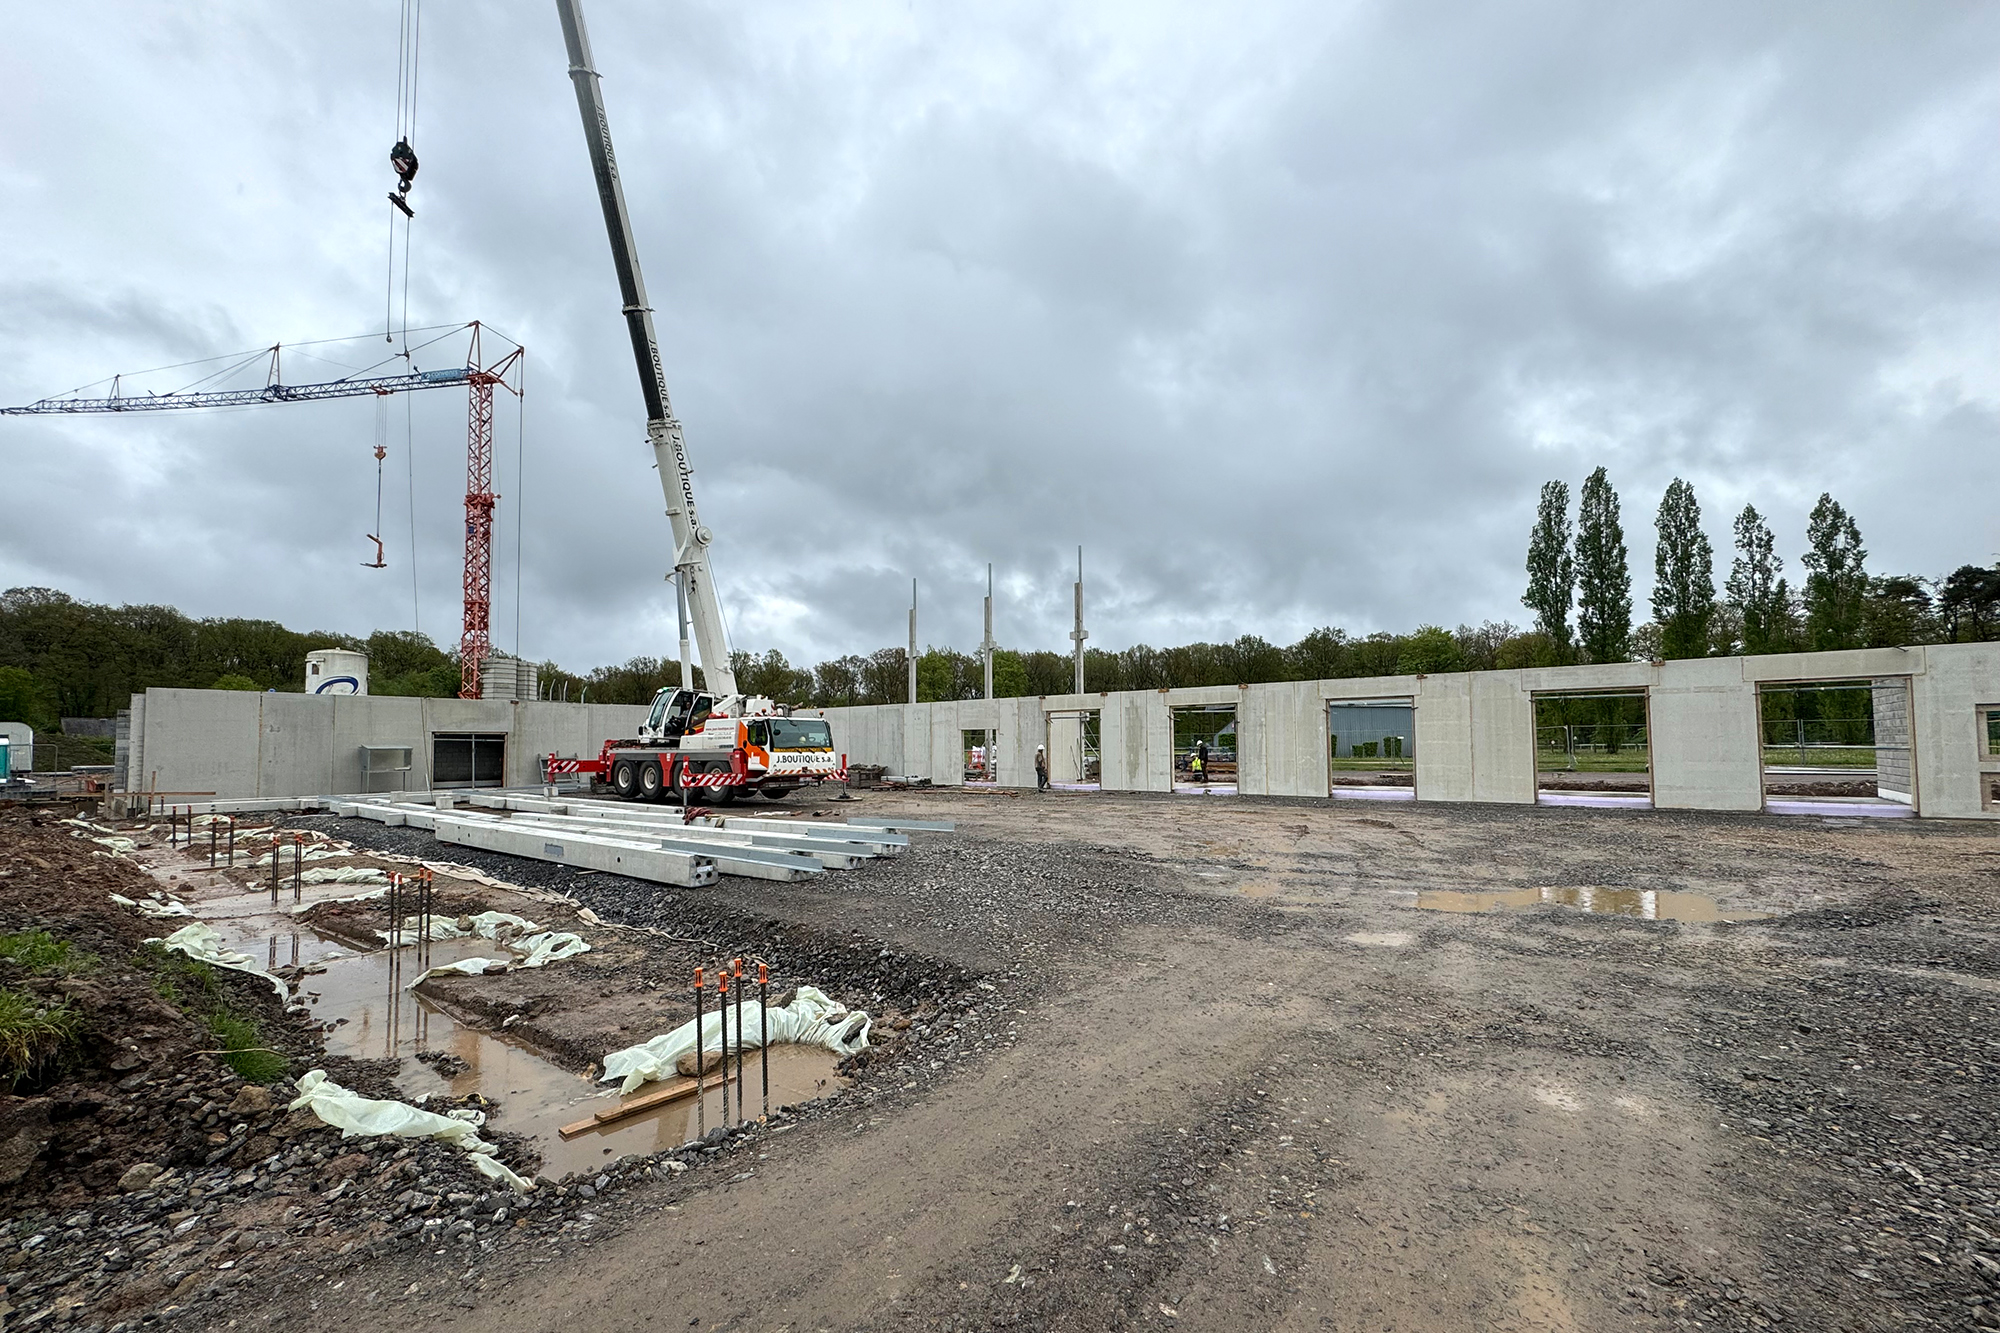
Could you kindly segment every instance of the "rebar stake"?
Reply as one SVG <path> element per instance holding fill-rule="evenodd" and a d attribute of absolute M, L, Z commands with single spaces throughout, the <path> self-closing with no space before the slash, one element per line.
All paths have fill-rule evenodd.
<path fill-rule="evenodd" d="M 733 974 L 737 984 L 736 1015 L 737 1044 L 736 1067 L 738 1124 L 743 1123 L 747 1118 L 747 1098 L 744 1092 L 744 1056 L 746 1032 L 744 1027 L 742 1007 L 744 994 L 747 988 L 743 981 L 743 960 L 739 957 L 732 959 Z"/>
<path fill-rule="evenodd" d="M 705 1137 L 705 1068 L 704 1029 L 705 983 L 704 968 L 696 967 L 693 984 L 696 1012 L 696 1049 L 697 1119 L 697 1138 Z"/>
<path fill-rule="evenodd" d="M 234 839 L 235 829 L 233 816 L 228 816 L 227 864 L 232 868 L 234 863 Z"/>
<path fill-rule="evenodd" d="M 214 821 L 215 817 L 211 816 L 210 830 L 211 834 L 211 845 L 209 851 L 209 864 L 211 869 L 216 868 L 218 860 L 218 847 L 219 835 L 217 826 Z"/>
<path fill-rule="evenodd" d="M 719 1009 L 721 1016 L 721 1056 L 722 1124 L 725 1128 L 729 1122 L 729 1080 L 728 1075 L 729 1041 L 728 994 L 729 970 L 726 964 L 719 969 L 718 983 L 719 991 Z"/>
<path fill-rule="evenodd" d="M 303 877 L 303 835 L 294 833 L 293 837 L 294 859 L 293 887 L 295 904 L 302 902 Z"/>
<path fill-rule="evenodd" d="M 281 838 L 274 830 L 272 839 L 271 852 L 272 871 L 271 882 L 271 901 L 273 906 L 279 905 L 280 884 Z"/>
<path fill-rule="evenodd" d="M 760 961 L 758 968 L 760 1023 L 760 1068 L 762 1079 L 762 1095 L 763 1117 L 767 1121 L 770 1115 L 769 1098 L 769 1069 L 768 1016 L 768 966 Z"/>

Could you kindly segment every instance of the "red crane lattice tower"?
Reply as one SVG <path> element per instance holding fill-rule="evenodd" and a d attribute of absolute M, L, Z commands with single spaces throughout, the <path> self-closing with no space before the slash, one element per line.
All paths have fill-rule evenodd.
<path fill-rule="evenodd" d="M 495 385 L 520 393 L 505 378 L 524 354 L 520 347 L 491 366 L 480 366 L 480 326 L 472 324 L 472 349 L 468 361 L 468 436 L 461 656 L 461 698 L 481 698 L 483 665 L 490 652 L 491 559 L 493 512 L 498 497 L 493 492 L 493 418 Z"/>

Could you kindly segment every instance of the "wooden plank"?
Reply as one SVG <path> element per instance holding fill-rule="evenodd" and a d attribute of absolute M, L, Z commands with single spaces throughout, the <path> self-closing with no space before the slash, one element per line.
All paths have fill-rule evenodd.
<path fill-rule="evenodd" d="M 690 1077 L 638 1095 L 597 1113 L 592 1118 L 561 1126 L 558 1133 L 564 1140 L 646 1112 L 694 1094 L 697 1089 L 696 1080 Z M 734 1080 L 732 1076 L 714 1072 L 705 1079 L 703 1088 L 716 1088 Z"/>

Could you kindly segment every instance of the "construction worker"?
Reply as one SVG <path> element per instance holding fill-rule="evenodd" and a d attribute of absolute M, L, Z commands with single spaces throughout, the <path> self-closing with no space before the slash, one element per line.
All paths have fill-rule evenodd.
<path fill-rule="evenodd" d="M 1206 772 L 1206 742 L 1198 742 L 1190 757 L 1189 764 L 1191 781 L 1200 781 L 1205 787 L 1207 783 Z"/>
<path fill-rule="evenodd" d="M 1044 746 L 1038 744 L 1035 756 L 1035 767 L 1038 791 L 1046 790 L 1049 782 L 1049 771 L 1047 755 Z"/>

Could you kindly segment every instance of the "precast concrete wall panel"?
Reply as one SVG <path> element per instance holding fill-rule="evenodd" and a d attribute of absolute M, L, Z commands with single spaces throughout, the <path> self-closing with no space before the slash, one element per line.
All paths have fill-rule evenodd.
<path fill-rule="evenodd" d="M 1524 688 L 1518 672 L 1498 671 L 1471 674 L 1470 679 L 1472 734 L 1473 800 L 1481 802 L 1533 804 L 1536 798 L 1536 769 L 1532 695 Z"/>
<path fill-rule="evenodd" d="M 360 751 L 365 746 L 411 747 L 412 770 L 398 778 L 383 775 L 373 778 L 373 785 L 380 791 L 408 790 L 421 791 L 430 789 L 431 747 L 424 729 L 423 701 L 418 697 L 374 696 L 321 696 L 333 707 L 333 777 L 325 792 L 344 794 L 364 791 Z M 321 794 L 316 789 L 267 794 L 298 795 Z"/>
<path fill-rule="evenodd" d="M 1475 787 L 1471 677 L 1467 675 L 1431 675 L 1418 682 L 1414 720 L 1416 747 L 1413 766 L 1416 799 L 1424 801 L 1471 801 Z"/>
<path fill-rule="evenodd" d="M 1978 730 L 1977 708 L 2000 703 L 2000 645 L 1992 644 L 1934 645 L 1923 649 L 1924 673 L 1912 679 L 1913 746 L 1916 763 L 1917 809 L 1921 816 L 1959 818 L 1996 818 L 1996 814 L 1983 808 L 1979 767 L 1983 742 Z"/>
<path fill-rule="evenodd" d="M 1649 754 L 1655 807 L 1673 809 L 1759 810 L 1763 801 L 1759 702 L 1754 684 L 1744 681 L 1742 668 L 1734 659 L 1715 658 L 1671 661 L 1661 665 L 1658 683 L 1648 691 Z"/>
<path fill-rule="evenodd" d="M 1238 711 L 1238 791 L 1243 795 L 1324 796 L 1328 794 L 1326 709 L 1318 681 L 1254 685 L 1243 691 Z"/>
<path fill-rule="evenodd" d="M 248 692 L 181 689 L 149 690 L 145 715 L 145 752 L 148 769 L 142 779 L 148 788 L 179 793 L 212 792 L 222 798 L 254 797 L 259 774 L 260 694 Z"/>
<path fill-rule="evenodd" d="M 335 791 L 335 724 L 337 696 L 267 693 L 255 696 L 260 702 L 260 715 L 256 796 L 285 796 Z"/>
<path fill-rule="evenodd" d="M 930 752 L 924 774 L 930 777 L 934 785 L 963 785 L 964 757 L 962 747 L 963 716 L 964 704 L 957 702 L 940 702 L 931 705 Z"/>
<path fill-rule="evenodd" d="M 1100 698 L 1100 786 L 1105 790 L 1171 791 L 1171 714 L 1164 694 L 1157 692 L 1123 692 Z"/>
<path fill-rule="evenodd" d="M 131 697 L 129 708 L 129 728 L 126 776 L 126 790 L 137 792 L 148 788 L 148 771 L 145 766 L 145 744 L 146 695 L 136 694 Z"/>

